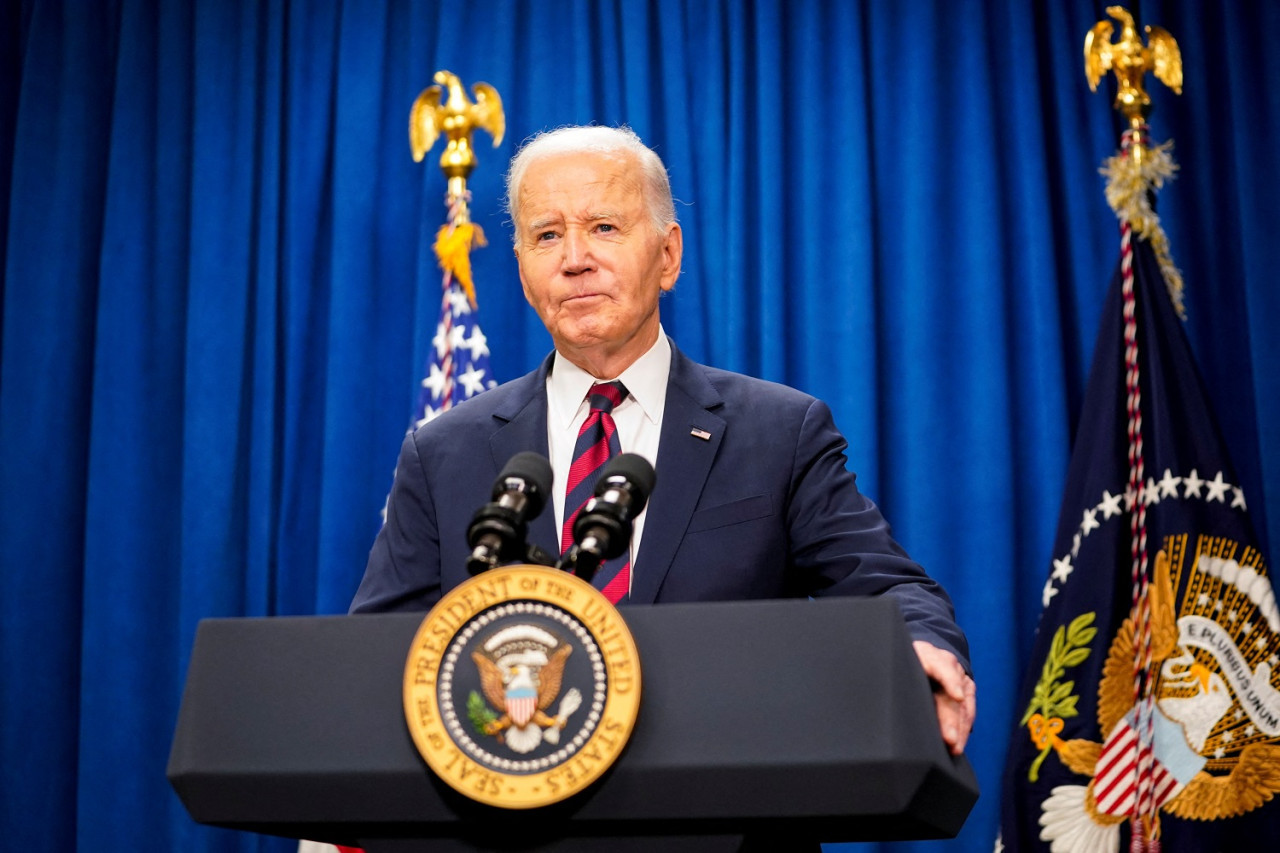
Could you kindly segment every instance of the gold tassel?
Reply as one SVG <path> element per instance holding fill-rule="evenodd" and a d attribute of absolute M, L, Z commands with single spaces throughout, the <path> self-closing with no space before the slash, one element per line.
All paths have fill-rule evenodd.
<path fill-rule="evenodd" d="M 473 247 L 484 247 L 487 243 L 483 231 L 478 225 L 469 222 L 455 225 L 444 225 L 438 230 L 434 246 L 440 267 L 449 275 L 460 283 L 473 310 L 478 307 L 473 283 L 469 253 Z"/>

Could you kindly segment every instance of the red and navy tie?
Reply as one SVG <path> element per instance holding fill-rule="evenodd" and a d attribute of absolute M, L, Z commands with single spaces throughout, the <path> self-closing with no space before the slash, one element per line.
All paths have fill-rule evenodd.
<path fill-rule="evenodd" d="M 602 469 L 608 460 L 620 454 L 620 445 L 614 421 L 611 415 L 612 410 L 627 397 L 628 391 L 620 381 L 597 383 L 587 392 L 590 411 L 580 430 L 575 446 L 573 459 L 566 482 L 565 517 L 562 533 L 562 553 L 573 544 L 573 525 L 584 504 L 592 497 Z M 629 588 L 629 552 L 609 561 L 601 566 L 593 579 L 593 583 L 611 602 L 616 603 L 627 596 Z"/>

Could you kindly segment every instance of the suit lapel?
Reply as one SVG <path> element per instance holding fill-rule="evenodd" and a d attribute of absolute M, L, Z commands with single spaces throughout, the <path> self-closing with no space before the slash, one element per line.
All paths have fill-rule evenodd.
<path fill-rule="evenodd" d="M 511 398 L 494 412 L 495 428 L 489 441 L 491 455 L 495 469 L 500 471 L 515 454 L 526 451 L 534 451 L 548 456 L 546 380 L 554 354 L 546 358 L 540 368 L 516 381 Z M 558 555 L 559 536 L 555 529 L 555 515 L 549 501 L 543 511 L 529 526 L 529 540 Z"/>
<path fill-rule="evenodd" d="M 630 599 L 634 603 L 653 603 L 668 572 L 705 484 L 725 432 L 726 422 L 712 410 L 721 406 L 721 398 L 700 367 L 681 353 L 673 343 L 671 369 L 656 468 L 657 481 L 648 505 L 642 540 L 633 571 L 633 582 Z"/>

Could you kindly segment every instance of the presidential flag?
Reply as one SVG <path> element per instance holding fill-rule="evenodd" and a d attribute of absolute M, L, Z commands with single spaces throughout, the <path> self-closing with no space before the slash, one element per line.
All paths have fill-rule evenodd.
<path fill-rule="evenodd" d="M 1280 690 L 1280 615 L 1266 561 L 1258 548 L 1246 499 L 1223 445 L 1179 318 L 1180 284 L 1148 197 L 1174 169 L 1165 147 L 1111 160 L 1109 198 L 1122 220 L 1121 262 L 1108 292 L 1070 466 L 1029 669 L 1025 676 L 1004 772 L 1001 831 L 996 850 L 1089 853 L 1129 850 L 1205 851 L 1270 849 L 1280 833 Z"/>

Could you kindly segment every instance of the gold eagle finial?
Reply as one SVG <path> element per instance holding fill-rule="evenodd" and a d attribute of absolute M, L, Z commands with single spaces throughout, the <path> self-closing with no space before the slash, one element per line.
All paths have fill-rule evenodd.
<path fill-rule="evenodd" d="M 1114 107 L 1123 112 L 1133 127 L 1140 125 L 1150 111 L 1150 98 L 1143 85 L 1144 74 L 1151 70 L 1159 80 L 1180 95 L 1183 80 L 1181 56 L 1176 40 L 1163 28 L 1156 26 L 1144 27 L 1148 41 L 1145 47 L 1138 35 L 1133 18 L 1126 8 L 1112 5 L 1106 9 L 1108 15 L 1123 25 L 1119 40 L 1113 43 L 1111 39 L 1114 28 L 1110 21 L 1098 21 L 1086 36 L 1084 47 L 1085 71 L 1091 90 L 1096 91 L 1097 84 L 1108 69 L 1114 72 L 1119 83 Z"/>
<path fill-rule="evenodd" d="M 468 177 L 476 162 L 471 141 L 475 128 L 484 129 L 492 135 L 494 148 L 500 145 L 505 133 L 505 117 L 500 96 L 495 88 L 485 82 L 476 82 L 472 88 L 476 103 L 469 100 L 460 79 L 450 71 L 442 70 L 433 75 L 437 85 L 425 88 L 415 101 L 411 110 L 409 132 L 411 146 L 415 162 L 421 162 L 442 131 L 448 139 L 440 164 L 448 177 Z M 441 102 L 442 93 L 446 98 Z"/>
<path fill-rule="evenodd" d="M 1126 116 L 1129 126 L 1121 135 L 1121 152 L 1105 161 L 1102 173 L 1107 176 L 1107 201 L 1122 222 L 1130 225 L 1139 236 L 1150 241 L 1174 305 L 1180 317 L 1185 317 L 1182 299 L 1183 280 L 1169 253 L 1167 239 L 1153 206 L 1155 192 L 1174 175 L 1177 167 L 1170 154 L 1171 142 L 1152 146 L 1146 120 L 1151 110 L 1151 100 L 1144 87 L 1144 76 L 1148 70 L 1178 94 L 1182 93 L 1183 71 L 1180 51 L 1174 36 L 1159 26 L 1146 26 L 1147 46 L 1143 45 L 1132 16 L 1123 6 L 1108 6 L 1107 14 L 1123 25 L 1119 40 L 1112 43 L 1113 24 L 1108 21 L 1098 21 L 1086 35 L 1084 46 L 1085 72 L 1091 91 L 1096 91 L 1098 83 L 1108 69 L 1115 73 L 1118 85 L 1114 107 Z"/>
<path fill-rule="evenodd" d="M 482 81 L 473 84 L 474 104 L 470 101 L 460 79 L 450 71 L 440 69 L 433 78 L 437 84 L 423 90 L 411 108 L 409 127 L 410 145 L 415 162 L 420 163 L 442 133 L 448 139 L 439 163 L 449 182 L 448 192 L 451 199 L 462 205 L 460 222 L 468 221 L 465 203 L 465 182 L 477 164 L 472 142 L 475 129 L 480 128 L 492 134 L 494 147 L 500 145 L 505 133 L 505 118 L 500 95 L 494 87 Z"/>

